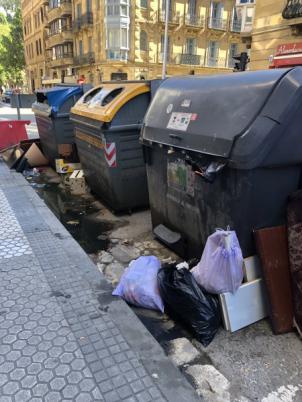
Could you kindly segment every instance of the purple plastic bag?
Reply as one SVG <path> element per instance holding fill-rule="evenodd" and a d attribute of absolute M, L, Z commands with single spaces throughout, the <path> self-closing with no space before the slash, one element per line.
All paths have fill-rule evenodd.
<path fill-rule="evenodd" d="M 142 256 L 132 262 L 122 276 L 118 285 L 112 294 L 115 296 L 119 296 L 131 304 L 149 309 L 159 310 L 164 313 L 164 306 L 159 291 L 157 277 L 158 272 L 161 267 L 161 264 L 158 258 L 154 256 Z"/>
<path fill-rule="evenodd" d="M 243 258 L 242 253 L 235 231 L 216 230 L 216 232 L 209 236 L 206 243 L 200 262 L 191 271 L 197 282 L 208 292 L 217 294 L 227 292 L 235 292 L 241 284 L 243 279 Z"/>

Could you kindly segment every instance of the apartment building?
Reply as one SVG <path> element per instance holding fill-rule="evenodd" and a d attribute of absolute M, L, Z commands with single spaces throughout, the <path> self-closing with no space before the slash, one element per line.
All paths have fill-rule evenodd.
<path fill-rule="evenodd" d="M 89 82 L 96 84 L 103 80 L 116 79 L 149 79 L 161 76 L 162 69 L 166 0 L 31 0 L 39 2 L 41 7 L 47 6 L 47 19 L 44 26 L 45 38 L 45 74 L 43 80 L 44 84 L 58 81 L 71 82 Z M 242 27 L 242 19 L 237 11 L 235 0 L 170 0 L 168 35 L 167 75 L 194 74 L 205 74 L 221 72 L 231 72 L 234 65 L 233 56 L 247 47 L 242 44 L 240 34 Z M 33 71 L 32 59 L 27 59 L 27 71 Z M 27 14 L 23 11 L 24 24 Z"/>
<path fill-rule="evenodd" d="M 46 66 L 45 51 L 46 53 L 45 44 L 45 35 L 46 13 L 46 6 L 43 0 L 22 0 L 21 6 L 22 8 L 23 25 L 24 47 L 26 66 L 26 76 L 29 87 L 33 90 L 41 85 L 45 72 Z"/>
<path fill-rule="evenodd" d="M 254 25 L 252 33 L 251 64 L 251 69 L 261 69 L 288 67 L 302 65 L 302 0 L 266 0 L 265 2 L 257 1 L 255 12 Z"/>

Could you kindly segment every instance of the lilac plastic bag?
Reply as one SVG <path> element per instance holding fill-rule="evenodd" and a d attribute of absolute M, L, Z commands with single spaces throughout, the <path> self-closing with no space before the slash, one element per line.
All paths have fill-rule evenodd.
<path fill-rule="evenodd" d="M 241 284 L 243 279 L 243 258 L 242 253 L 235 231 L 226 231 L 217 229 L 216 232 L 209 236 L 206 243 L 200 262 L 191 271 L 197 282 L 208 292 L 217 294 L 227 292 L 235 292 Z"/>
<path fill-rule="evenodd" d="M 159 310 L 164 313 L 164 306 L 159 291 L 157 279 L 157 274 L 161 266 L 161 264 L 158 258 L 154 256 L 142 256 L 132 262 L 122 276 L 118 285 L 112 294 L 121 297 L 126 301 L 134 305 L 145 308 Z"/>

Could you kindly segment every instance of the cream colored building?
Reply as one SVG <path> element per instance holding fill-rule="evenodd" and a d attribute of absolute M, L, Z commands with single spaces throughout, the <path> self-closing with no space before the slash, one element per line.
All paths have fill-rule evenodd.
<path fill-rule="evenodd" d="M 264 1 L 258 0 L 256 6 L 254 23 L 252 35 L 251 64 L 251 69 L 261 69 L 287 67 L 297 65 L 302 65 L 302 0 L 266 0 Z"/>
<path fill-rule="evenodd" d="M 165 12 L 165 0 L 35 0 L 42 7 L 47 4 L 47 20 L 44 27 L 45 51 L 45 66 L 43 84 L 54 82 L 90 82 L 97 85 L 101 80 L 118 79 L 149 79 L 161 76 L 162 68 Z M 184 74 L 203 74 L 232 71 L 234 64 L 233 56 L 246 48 L 241 42 L 240 33 L 243 24 L 236 11 L 235 0 L 171 0 L 169 16 L 168 57 L 167 75 Z M 27 59 L 27 71 L 31 73 L 36 67 L 36 55 Z M 24 24 L 30 13 L 29 8 L 23 7 L 27 0 L 23 0 L 22 6 Z"/>
<path fill-rule="evenodd" d="M 25 54 L 26 70 L 26 75 L 29 88 L 34 89 L 41 86 L 42 80 L 45 74 L 46 66 L 46 61 L 45 56 L 46 52 L 45 47 L 45 34 L 46 10 L 44 1 L 40 0 L 22 0 L 21 2 L 23 21 L 24 50 Z"/>

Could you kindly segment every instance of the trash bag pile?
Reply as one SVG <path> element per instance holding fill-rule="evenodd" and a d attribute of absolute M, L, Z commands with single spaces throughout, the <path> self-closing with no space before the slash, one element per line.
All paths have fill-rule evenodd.
<path fill-rule="evenodd" d="M 199 263 L 190 271 L 190 264 L 185 263 L 179 264 L 168 264 L 161 267 L 161 263 L 156 256 L 144 256 L 132 261 L 124 273 L 118 285 L 112 294 L 119 296 L 132 305 L 166 312 L 175 320 L 184 324 L 204 346 L 209 345 L 219 328 L 221 321 L 220 308 L 217 295 L 224 292 L 235 292 L 241 284 L 243 279 L 243 257 L 235 231 L 217 229 L 208 239 Z"/>
<path fill-rule="evenodd" d="M 172 264 L 164 267 L 158 272 L 158 282 L 161 295 L 164 301 L 165 308 L 169 315 L 176 321 L 180 321 L 191 330 L 197 339 L 206 347 L 213 339 L 220 325 L 220 310 L 217 297 L 208 293 L 200 287 L 189 270 L 183 268 L 179 270 Z"/>
<path fill-rule="evenodd" d="M 123 274 L 119 283 L 115 290 L 113 291 L 113 295 L 122 297 L 127 302 L 136 306 L 158 310 L 164 313 L 164 305 L 160 295 L 157 280 L 157 273 L 161 267 L 161 263 L 157 257 L 153 256 L 142 256 L 132 262 Z"/>

